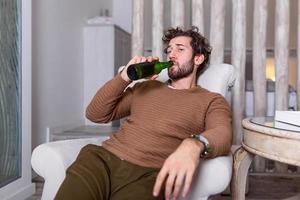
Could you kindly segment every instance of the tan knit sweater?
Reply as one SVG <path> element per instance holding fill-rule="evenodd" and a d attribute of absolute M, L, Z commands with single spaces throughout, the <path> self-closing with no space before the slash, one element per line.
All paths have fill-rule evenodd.
<path fill-rule="evenodd" d="M 201 134 L 207 138 L 213 150 L 211 157 L 229 154 L 232 138 L 231 115 L 230 109 L 224 98 L 220 95 L 209 91 L 199 86 L 194 88 L 179 90 L 170 88 L 164 83 L 157 81 L 146 81 L 141 83 L 137 83 L 133 88 L 129 88 L 124 92 L 129 83 L 123 80 L 121 76 L 117 75 L 116 77 L 105 84 L 96 94 L 86 110 L 86 117 L 92 121 L 102 123 L 128 116 L 119 131 L 111 136 L 110 139 L 103 143 L 103 147 L 119 157 L 137 165 L 157 168 L 161 167 L 165 159 L 179 146 L 183 139 L 190 137 L 191 134 Z"/>

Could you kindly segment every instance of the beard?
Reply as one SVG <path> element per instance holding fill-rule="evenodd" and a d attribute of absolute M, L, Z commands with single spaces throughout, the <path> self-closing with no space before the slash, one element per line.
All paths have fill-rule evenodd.
<path fill-rule="evenodd" d="M 177 80 L 188 76 L 193 73 L 194 67 L 194 63 L 192 59 L 191 61 L 189 61 L 180 65 L 178 63 L 174 62 L 175 65 L 177 65 L 177 68 L 172 68 L 174 67 L 168 68 L 168 76 L 173 80 Z"/>

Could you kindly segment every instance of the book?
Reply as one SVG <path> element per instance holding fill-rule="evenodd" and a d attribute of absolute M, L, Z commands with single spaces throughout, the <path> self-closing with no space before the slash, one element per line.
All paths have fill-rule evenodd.
<path fill-rule="evenodd" d="M 284 123 L 300 127 L 300 111 L 276 111 L 275 114 L 275 121 Z"/>
<path fill-rule="evenodd" d="M 298 126 L 282 122 L 278 121 L 275 121 L 274 123 L 274 127 L 280 129 L 291 131 L 295 131 L 300 133 L 300 126 Z"/>

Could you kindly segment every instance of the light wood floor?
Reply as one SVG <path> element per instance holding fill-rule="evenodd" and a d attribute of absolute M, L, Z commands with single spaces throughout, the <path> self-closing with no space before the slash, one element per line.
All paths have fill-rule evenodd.
<path fill-rule="evenodd" d="M 296 175 L 282 176 L 279 175 L 265 176 L 255 174 L 249 175 L 249 191 L 246 197 L 246 200 L 275 200 L 279 199 L 283 200 L 300 200 L 300 180 L 300 175 Z M 43 186 L 43 182 L 42 178 L 38 177 L 33 179 L 36 184 L 36 194 L 26 199 L 27 200 L 40 200 L 41 198 L 42 190 Z M 231 200 L 231 197 L 228 195 L 217 195 L 210 198 L 210 200 Z M 299 196 L 295 197 L 291 196 L 299 195 Z"/>

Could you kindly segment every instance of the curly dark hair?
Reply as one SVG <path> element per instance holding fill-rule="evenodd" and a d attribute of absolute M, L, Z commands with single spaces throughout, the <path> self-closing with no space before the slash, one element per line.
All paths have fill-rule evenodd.
<path fill-rule="evenodd" d="M 202 54 L 204 56 L 204 60 L 203 62 L 198 69 L 197 74 L 197 78 L 208 66 L 209 60 L 212 49 L 207 39 L 199 33 L 199 31 L 198 27 L 192 26 L 191 28 L 187 30 L 183 30 L 183 29 L 179 27 L 173 28 L 166 30 L 162 38 L 162 40 L 165 46 L 164 53 L 167 53 L 167 46 L 172 39 L 179 36 L 185 36 L 190 37 L 192 38 L 191 42 L 191 46 L 193 50 L 193 57 L 198 54 Z"/>

